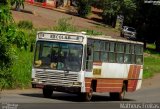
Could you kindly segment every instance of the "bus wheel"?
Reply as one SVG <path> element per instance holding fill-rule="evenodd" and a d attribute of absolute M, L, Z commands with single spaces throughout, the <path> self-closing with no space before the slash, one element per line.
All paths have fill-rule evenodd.
<path fill-rule="evenodd" d="M 121 101 L 125 99 L 124 98 L 126 90 L 126 85 L 124 84 L 122 88 L 122 91 L 120 92 L 110 92 L 110 98 L 113 100 L 117 100 Z"/>
<path fill-rule="evenodd" d="M 53 91 L 52 89 L 43 88 L 43 96 L 46 98 L 51 98 Z"/>
<path fill-rule="evenodd" d="M 90 101 L 93 95 L 93 90 L 91 88 L 90 91 L 91 92 L 81 93 L 80 96 L 82 99 L 82 100 L 86 101 Z"/>

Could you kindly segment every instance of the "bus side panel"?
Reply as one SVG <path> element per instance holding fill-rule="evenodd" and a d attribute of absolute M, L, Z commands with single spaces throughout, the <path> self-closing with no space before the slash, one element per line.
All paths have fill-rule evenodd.
<path fill-rule="evenodd" d="M 119 79 L 109 78 L 85 78 L 85 84 L 86 92 L 89 92 L 92 85 L 92 80 L 96 80 L 97 81 L 95 86 L 96 88 L 95 87 L 96 90 L 94 91 L 99 92 L 121 92 L 123 83 L 123 79 Z"/>
<path fill-rule="evenodd" d="M 97 79 L 97 83 L 96 92 L 121 92 L 123 83 L 123 79 L 118 79 L 110 78 L 106 78 L 104 79 Z"/>
<path fill-rule="evenodd" d="M 128 72 L 128 68 L 126 68 L 126 64 L 122 64 L 112 63 L 103 63 L 102 66 L 102 75 L 101 76 L 105 78 L 122 78 L 123 79 L 124 78 L 124 74 Z"/>
<path fill-rule="evenodd" d="M 140 75 L 142 78 L 142 72 L 141 67 L 143 66 L 139 65 L 130 65 L 130 69 L 128 75 L 128 84 L 127 91 L 131 92 L 136 90 L 138 85 L 139 89 L 141 85 L 140 79 L 141 81 Z"/>
<path fill-rule="evenodd" d="M 142 76 L 143 72 L 142 65 L 133 65 L 109 63 L 102 63 L 102 66 L 94 66 L 93 69 L 94 72 L 94 69 L 102 69 L 100 74 L 99 72 L 97 76 L 97 73 L 91 72 L 87 74 L 85 74 L 85 83 L 86 91 L 87 93 L 90 89 L 92 82 L 92 80 L 96 80 L 96 85 L 93 86 L 96 86 L 96 92 L 120 92 L 122 90 L 123 82 L 126 81 L 127 81 L 127 91 L 130 92 L 137 90 L 141 87 L 142 80 Z"/>
<path fill-rule="evenodd" d="M 143 68 L 141 68 L 139 77 L 140 81 L 139 79 L 137 85 L 136 90 L 140 89 L 142 84 L 143 71 Z"/>
<path fill-rule="evenodd" d="M 91 85 L 92 79 L 93 78 L 85 78 L 85 90 L 86 92 L 90 92 Z"/>

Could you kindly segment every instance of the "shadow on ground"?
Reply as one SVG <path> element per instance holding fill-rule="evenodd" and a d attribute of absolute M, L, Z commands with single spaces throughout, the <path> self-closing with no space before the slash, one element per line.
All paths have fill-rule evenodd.
<path fill-rule="evenodd" d="M 52 99 L 65 101 L 78 102 L 83 102 L 83 101 L 78 95 L 74 94 L 60 93 L 54 94 L 54 92 L 51 98 L 46 98 L 48 99 Z M 107 102 L 112 101 L 113 101 L 109 96 L 105 96 L 99 95 L 94 94 L 92 98 L 91 102 L 100 102 L 109 101 Z M 29 94 L 21 94 L 19 95 L 27 96 L 31 97 L 44 98 L 42 94 L 36 93 L 33 93 Z M 134 101 L 136 100 L 130 99 L 124 99 L 124 101 Z"/>

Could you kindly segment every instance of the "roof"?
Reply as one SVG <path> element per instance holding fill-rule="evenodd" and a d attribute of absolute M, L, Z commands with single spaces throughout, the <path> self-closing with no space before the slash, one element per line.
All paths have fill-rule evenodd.
<path fill-rule="evenodd" d="M 84 36 L 86 34 L 82 32 L 65 32 L 53 31 L 37 31 L 37 33 L 51 33 L 64 34 L 73 35 Z"/>
<path fill-rule="evenodd" d="M 100 35 L 96 36 L 98 35 L 94 36 L 87 36 L 88 38 L 93 39 L 106 40 L 110 41 L 123 42 L 128 43 L 141 44 L 143 45 L 143 43 L 138 41 L 134 41 L 125 39 L 119 39 L 113 38 L 110 36 Z"/>
<path fill-rule="evenodd" d="M 101 35 L 94 35 L 96 36 L 92 35 L 86 35 L 85 32 L 65 32 L 51 31 L 39 31 L 36 33 L 52 33 L 63 34 L 74 35 L 86 37 L 92 39 L 106 40 L 110 41 L 123 42 L 127 43 L 142 44 L 143 46 L 143 43 L 141 42 L 129 40 L 124 39 L 120 39 L 112 38 L 111 36 Z"/>

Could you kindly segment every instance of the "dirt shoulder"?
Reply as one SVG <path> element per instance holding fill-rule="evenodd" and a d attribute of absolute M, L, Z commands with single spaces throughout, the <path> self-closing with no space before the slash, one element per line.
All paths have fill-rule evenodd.
<path fill-rule="evenodd" d="M 160 87 L 159 81 L 160 79 L 160 73 L 155 74 L 153 77 L 146 79 L 144 79 L 142 84 L 142 88 L 153 88 Z"/>
<path fill-rule="evenodd" d="M 15 11 L 12 10 L 12 14 L 15 21 L 16 22 L 20 21 L 21 20 L 28 20 L 33 22 L 34 27 L 39 28 L 50 28 L 56 25 L 59 19 L 62 18 L 68 18 L 70 19 L 70 23 L 80 30 L 88 29 L 93 30 L 97 30 L 95 31 L 101 32 L 106 35 L 111 36 L 118 38 L 120 38 L 119 35 L 120 35 L 118 30 L 114 29 L 103 24 L 92 20 L 83 18 L 76 16 L 71 15 L 57 11 L 43 8 L 27 4 L 25 4 L 25 10 L 31 11 L 32 13 L 19 12 Z"/>

